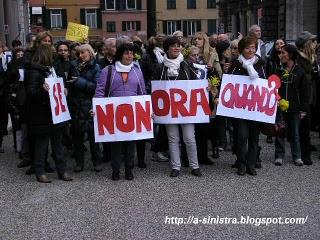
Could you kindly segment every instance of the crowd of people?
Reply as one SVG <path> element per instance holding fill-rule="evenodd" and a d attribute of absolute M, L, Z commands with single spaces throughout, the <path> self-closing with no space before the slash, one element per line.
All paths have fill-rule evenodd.
<path fill-rule="evenodd" d="M 231 150 L 237 159 L 233 165 L 239 175 L 257 175 L 256 169 L 262 167 L 260 155 L 259 136 L 262 124 L 256 121 L 219 116 L 215 114 L 219 96 L 219 85 L 214 85 L 208 80 L 209 101 L 212 112 L 209 123 L 167 124 L 155 125 L 155 137 L 151 140 L 124 141 L 99 144 L 95 142 L 93 121 L 92 98 L 133 96 L 151 94 L 151 81 L 156 80 L 168 81 L 193 80 L 198 76 L 194 63 L 206 65 L 208 79 L 222 79 L 223 74 L 245 75 L 252 79 L 266 79 L 275 73 L 281 80 L 279 95 L 289 103 L 289 107 L 285 111 L 278 109 L 275 121 L 284 123 L 286 131 L 267 134 L 266 141 L 275 145 L 274 160 L 275 165 L 282 165 L 285 153 L 285 139 L 290 143 L 293 164 L 299 166 L 312 164 L 311 151 L 316 150 L 310 139 L 310 130 L 319 131 L 320 123 L 316 113 L 319 109 L 319 82 L 320 48 L 315 35 L 305 31 L 300 34 L 294 44 L 288 43 L 283 39 L 276 39 L 270 52 L 267 52 L 266 45 L 262 40 L 261 28 L 257 25 L 252 25 L 247 36 L 240 35 L 234 39 L 230 39 L 228 33 L 210 36 L 200 31 L 191 38 L 185 38 L 180 30 L 171 35 L 160 34 L 151 37 L 144 43 L 139 36 L 130 37 L 125 36 L 84 43 L 61 41 L 54 44 L 52 36 L 49 32 L 41 32 L 36 35 L 28 34 L 27 39 L 28 46 L 22 47 L 19 40 L 12 41 L 12 60 L 6 64 L 4 56 L 9 49 L 0 42 L 0 154 L 4 152 L 3 139 L 7 132 L 9 114 L 12 124 L 14 148 L 20 160 L 18 168 L 29 167 L 26 174 L 35 174 L 37 180 L 42 183 L 50 183 L 47 173 L 54 171 L 47 158 L 52 155 L 58 177 L 66 182 L 73 179 L 68 172 L 64 151 L 71 151 L 75 162 L 74 173 L 84 171 L 86 146 L 88 140 L 94 172 L 102 171 L 102 162 L 111 162 L 112 170 L 112 180 L 120 180 L 121 161 L 124 162 L 125 178 L 132 181 L 135 154 L 137 156 L 139 168 L 146 168 L 145 158 L 146 143 L 151 143 L 152 160 L 171 163 L 171 177 L 178 177 L 182 166 L 191 167 L 191 174 L 198 177 L 203 176 L 200 168 L 201 164 L 213 165 L 212 159 L 217 158 L 225 151 Z M 49 95 L 49 86 L 44 79 L 52 75 L 56 75 L 64 80 L 66 96 L 71 116 L 71 121 L 53 125 Z M 208 151 L 208 139 L 210 143 L 212 151 Z M 49 153 L 49 142 L 51 146 Z"/>

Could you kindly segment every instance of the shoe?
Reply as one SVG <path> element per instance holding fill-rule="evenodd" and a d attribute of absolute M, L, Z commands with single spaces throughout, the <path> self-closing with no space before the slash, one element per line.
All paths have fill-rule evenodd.
<path fill-rule="evenodd" d="M 95 166 L 94 167 L 94 171 L 97 172 L 101 172 L 102 170 L 102 166 L 103 165 L 99 164 Z"/>
<path fill-rule="evenodd" d="M 295 161 L 294 159 L 294 164 L 297 166 L 303 166 L 304 164 L 302 160 L 300 159 L 296 159 Z"/>
<path fill-rule="evenodd" d="M 68 176 L 70 175 L 66 172 L 65 172 L 61 174 L 58 174 L 58 178 L 64 181 L 71 181 L 74 180 L 70 177 L 72 176 Z"/>
<path fill-rule="evenodd" d="M 230 167 L 234 168 L 238 168 L 239 167 L 239 163 L 236 162 Z"/>
<path fill-rule="evenodd" d="M 281 166 L 283 163 L 283 159 L 281 158 L 276 158 L 274 162 L 276 166 Z"/>
<path fill-rule="evenodd" d="M 262 167 L 262 166 L 261 162 L 256 162 L 255 167 L 257 169 L 261 169 Z"/>
<path fill-rule="evenodd" d="M 306 158 L 302 159 L 302 160 L 305 166 L 306 165 L 312 165 L 313 163 L 311 159 L 309 158 Z"/>
<path fill-rule="evenodd" d="M 56 171 L 54 169 L 49 166 L 46 166 L 45 169 L 46 172 L 49 173 L 53 173 Z"/>
<path fill-rule="evenodd" d="M 138 167 L 141 168 L 146 168 L 147 167 L 145 163 L 146 162 L 140 162 L 142 163 L 138 163 Z"/>
<path fill-rule="evenodd" d="M 50 181 L 46 175 L 40 175 L 42 176 L 38 176 L 36 177 L 38 182 L 43 183 L 51 183 L 51 179 Z"/>
<path fill-rule="evenodd" d="M 179 170 L 173 169 L 170 174 L 170 177 L 178 177 L 178 176 L 180 172 Z"/>
<path fill-rule="evenodd" d="M 19 168 L 23 168 L 31 165 L 31 162 L 28 160 L 23 160 L 19 162 L 17 166 Z"/>
<path fill-rule="evenodd" d="M 225 148 L 221 147 L 218 147 L 218 151 L 225 151 Z"/>
<path fill-rule="evenodd" d="M 4 149 L 1 145 L 0 149 L 0 153 L 4 153 Z"/>
<path fill-rule="evenodd" d="M 256 168 L 251 167 L 247 167 L 246 169 L 246 173 L 248 173 L 248 174 L 253 176 L 257 175 L 257 173 L 255 169 Z"/>
<path fill-rule="evenodd" d="M 82 171 L 83 171 L 83 166 L 78 166 L 78 165 L 74 168 L 74 172 L 78 173 Z"/>
<path fill-rule="evenodd" d="M 200 168 L 196 168 L 198 169 L 192 169 L 191 174 L 195 176 L 200 177 L 202 176 L 202 174 L 200 170 Z"/>
<path fill-rule="evenodd" d="M 125 172 L 125 179 L 130 181 L 134 179 L 134 177 L 131 169 L 126 169 Z"/>
<path fill-rule="evenodd" d="M 169 160 L 169 158 L 165 156 L 165 154 L 161 152 L 156 152 L 158 153 L 154 153 L 152 159 L 153 161 L 160 162 L 168 162 Z"/>
<path fill-rule="evenodd" d="M 238 167 L 237 174 L 241 176 L 244 176 L 246 172 L 246 167 L 242 165 L 239 165 Z"/>
<path fill-rule="evenodd" d="M 219 155 L 219 151 L 217 147 L 214 147 L 212 155 L 212 159 L 213 157 L 215 159 L 221 157 Z"/>
<path fill-rule="evenodd" d="M 274 143 L 273 142 L 272 136 L 267 136 L 266 141 L 266 142 L 272 144 L 270 143 Z"/>
<path fill-rule="evenodd" d="M 112 174 L 112 180 L 115 181 L 120 180 L 120 172 L 118 171 L 113 171 Z"/>

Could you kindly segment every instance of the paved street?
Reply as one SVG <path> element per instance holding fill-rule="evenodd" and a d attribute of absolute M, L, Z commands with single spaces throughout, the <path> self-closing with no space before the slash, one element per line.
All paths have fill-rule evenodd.
<path fill-rule="evenodd" d="M 204 175 L 201 179 L 192 176 L 189 169 L 183 168 L 181 175 L 176 180 L 169 177 L 170 168 L 168 163 L 151 162 L 149 153 L 147 163 L 149 167 L 145 170 L 134 168 L 135 179 L 130 182 L 123 179 L 117 182 L 110 181 L 111 169 L 106 164 L 102 173 L 94 173 L 89 160 L 85 171 L 74 176 L 74 182 L 59 181 L 54 173 L 49 176 L 54 182 L 48 185 L 35 182 L 35 176 L 25 176 L 25 170 L 16 167 L 18 161 L 12 147 L 12 135 L 5 137 L 5 154 L 0 155 L 0 240 L 55 239 L 96 239 L 127 239 L 131 240 L 142 239 L 270 239 L 320 240 L 320 163 L 318 158 L 319 152 L 313 152 L 314 165 L 310 166 L 297 167 L 292 164 L 288 156 L 283 166 L 278 167 L 273 164 L 273 145 L 265 144 L 265 136 L 261 137 L 263 169 L 258 170 L 258 177 L 247 176 L 239 177 L 231 167 L 234 159 L 230 152 L 224 152 L 219 159 L 215 160 L 215 165 L 202 167 Z M 234 217 L 239 219 L 248 216 L 252 218 L 263 217 L 294 217 L 308 217 L 305 225 L 263 225 L 259 226 L 238 224 L 209 225 L 201 224 L 171 225 L 165 224 L 166 216 L 188 218 L 192 216 L 200 218 L 207 217 Z M 313 135 L 313 143 L 320 149 L 320 140 Z M 68 153 L 69 168 L 73 167 L 73 160 Z"/>

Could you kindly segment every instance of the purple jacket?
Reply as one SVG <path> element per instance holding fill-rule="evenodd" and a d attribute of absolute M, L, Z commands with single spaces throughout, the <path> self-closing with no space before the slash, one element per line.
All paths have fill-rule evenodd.
<path fill-rule="evenodd" d="M 133 96 L 142 95 L 146 95 L 145 85 L 143 75 L 141 71 L 138 67 L 134 65 L 129 73 L 128 80 L 125 84 L 122 79 L 121 73 L 117 72 L 115 66 L 112 65 L 112 70 L 110 77 L 110 81 L 106 82 L 108 74 L 108 66 L 104 68 L 101 72 L 99 81 L 98 81 L 94 97 L 98 98 L 109 97 Z M 109 91 L 106 94 L 105 91 Z M 107 85 L 107 90 L 106 88 Z"/>

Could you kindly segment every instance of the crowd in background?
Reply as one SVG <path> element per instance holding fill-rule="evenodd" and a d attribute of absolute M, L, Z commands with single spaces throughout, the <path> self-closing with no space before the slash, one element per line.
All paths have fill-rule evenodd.
<path fill-rule="evenodd" d="M 191 167 L 191 174 L 198 177 L 203 176 L 199 166 L 203 164 L 212 165 L 214 159 L 219 157 L 225 151 L 232 151 L 236 160 L 232 167 L 236 168 L 239 175 L 257 175 L 256 169 L 262 167 L 259 142 L 261 123 L 249 120 L 223 117 L 215 115 L 219 94 L 219 85 L 208 81 L 209 100 L 212 113 L 209 123 L 190 124 L 160 124 L 155 126 L 155 137 L 151 140 L 127 141 L 100 144 L 95 142 L 94 136 L 92 102 L 92 97 L 118 97 L 151 94 L 151 80 L 173 81 L 197 79 L 197 70 L 193 63 L 206 65 L 208 79 L 216 79 L 221 82 L 223 74 L 245 75 L 252 79 L 260 78 L 266 79 L 275 73 L 281 80 L 279 96 L 289 102 L 289 107 L 284 111 L 278 109 L 275 123 L 283 123 L 286 130 L 281 133 L 267 133 L 266 141 L 275 146 L 274 163 L 279 166 L 284 163 L 285 151 L 285 139 L 290 143 L 292 162 L 297 166 L 312 165 L 311 152 L 316 150 L 310 139 L 310 130 L 319 131 L 320 125 L 318 114 L 320 104 L 319 83 L 320 48 L 315 35 L 305 31 L 300 34 L 294 44 L 286 43 L 285 39 L 275 39 L 271 50 L 267 51 L 266 45 L 262 40 L 261 28 L 257 25 L 250 26 L 248 37 L 240 35 L 234 39 L 230 39 L 228 34 L 215 34 L 210 36 L 200 31 L 190 38 L 186 38 L 181 31 L 177 31 L 171 36 L 160 34 L 151 37 L 144 43 L 139 36 L 122 36 L 83 43 L 64 41 L 54 43 L 50 32 L 41 32 L 36 35 L 30 34 L 26 38 L 28 45 L 22 48 L 20 40 L 14 40 L 10 49 L 13 59 L 7 64 L 4 57 L 8 48 L 0 42 L 0 154 L 4 152 L 3 140 L 7 133 L 9 114 L 12 125 L 14 148 L 20 160 L 18 168 L 29 167 L 26 174 L 34 174 L 39 182 L 46 183 L 52 182 L 46 174 L 54 171 L 47 158 L 52 155 L 58 177 L 66 182 L 73 179 L 68 172 L 66 163 L 73 160 L 65 158 L 64 151 L 71 151 L 75 162 L 74 173 L 84 171 L 85 162 L 86 142 L 88 142 L 93 169 L 97 172 L 102 171 L 102 162 L 111 162 L 113 180 L 120 180 L 121 161 L 124 162 L 125 178 L 132 181 L 135 154 L 137 156 L 139 168 L 145 168 L 146 143 L 151 144 L 152 161 L 170 162 L 171 168 L 170 177 L 178 177 L 182 166 Z M 49 86 L 44 79 L 53 74 L 64 79 L 66 96 L 72 120 L 53 125 L 49 97 Z M 208 141 L 211 146 L 208 150 Z"/>

